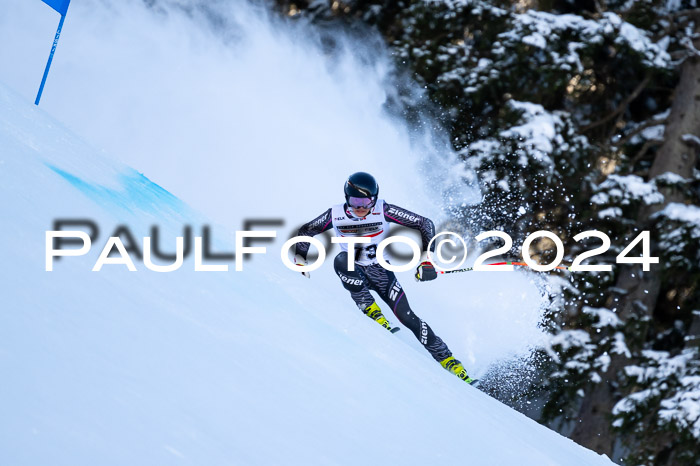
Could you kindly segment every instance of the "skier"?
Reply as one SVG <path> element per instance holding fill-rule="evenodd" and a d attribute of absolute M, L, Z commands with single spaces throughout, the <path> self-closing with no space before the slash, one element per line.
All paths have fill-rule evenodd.
<path fill-rule="evenodd" d="M 390 331 L 393 330 L 369 291 L 374 290 L 392 310 L 401 323 L 412 331 L 416 337 L 437 362 L 449 371 L 470 384 L 477 381 L 469 377 L 461 362 L 453 357 L 451 352 L 441 338 L 436 335 L 427 323 L 419 318 L 410 308 L 406 296 L 393 272 L 384 268 L 376 261 L 376 247 L 388 234 L 390 223 L 395 223 L 421 231 L 423 251 L 415 276 L 418 281 L 427 281 L 437 278 L 436 270 L 428 258 L 428 244 L 435 234 L 435 227 L 430 219 L 378 199 L 378 184 L 372 175 L 364 172 L 356 172 L 347 179 L 344 188 L 346 202 L 334 206 L 299 229 L 298 236 L 314 236 L 332 228 L 336 236 L 370 238 L 371 243 L 355 245 L 354 271 L 348 270 L 348 244 L 341 243 L 341 252 L 335 257 L 334 268 L 344 287 L 349 291 L 352 298 L 362 312 Z M 299 242 L 295 250 L 295 263 L 300 266 L 307 265 L 308 242 Z M 303 276 L 310 277 L 309 272 L 302 272 Z"/>

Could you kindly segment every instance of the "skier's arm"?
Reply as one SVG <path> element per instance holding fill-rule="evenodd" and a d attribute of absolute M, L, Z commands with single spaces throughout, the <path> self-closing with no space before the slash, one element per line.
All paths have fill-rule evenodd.
<path fill-rule="evenodd" d="M 327 211 L 302 226 L 298 232 L 298 236 L 308 236 L 312 237 L 328 230 L 332 227 L 331 217 L 332 213 L 332 209 L 329 208 Z M 308 254 L 310 243 L 306 242 L 300 242 L 296 244 L 295 251 L 295 255 L 300 255 L 305 261 Z"/>
<path fill-rule="evenodd" d="M 435 226 L 431 219 L 414 213 L 398 206 L 384 203 L 384 214 L 388 221 L 392 223 L 396 223 L 419 231 L 422 239 L 422 251 L 426 252 L 430 242 L 435 235 Z M 435 251 L 435 243 L 431 247 L 431 251 Z"/>
<path fill-rule="evenodd" d="M 427 281 L 437 278 L 437 273 L 434 266 L 428 259 L 428 247 L 435 234 L 435 227 L 433 222 L 429 219 L 397 206 L 385 203 L 384 214 L 389 222 L 396 223 L 419 231 L 422 239 L 422 252 L 421 261 L 416 270 L 415 278 L 420 281 Z M 435 251 L 435 243 L 429 246 L 431 251 Z"/>

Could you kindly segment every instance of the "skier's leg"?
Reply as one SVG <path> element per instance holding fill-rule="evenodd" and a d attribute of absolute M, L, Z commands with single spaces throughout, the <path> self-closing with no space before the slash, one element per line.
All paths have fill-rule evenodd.
<path fill-rule="evenodd" d="M 376 264 L 366 268 L 364 272 L 370 287 L 379 293 L 380 297 L 390 306 L 401 323 L 412 331 L 415 336 L 431 355 L 439 362 L 451 357 L 452 353 L 442 339 L 434 333 L 430 326 L 412 311 L 402 288 L 396 278 L 394 273 Z"/>
<path fill-rule="evenodd" d="M 461 362 L 453 357 L 451 352 L 442 339 L 435 334 L 428 324 L 421 319 L 411 310 L 404 292 L 394 273 L 385 269 L 378 264 L 364 268 L 365 278 L 371 288 L 379 293 L 383 300 L 390 306 L 401 323 L 410 329 L 425 348 L 433 357 L 437 361 L 446 369 L 468 383 L 475 385 L 478 381 L 469 377 Z"/>
<path fill-rule="evenodd" d="M 347 266 L 348 257 L 347 252 L 341 252 L 336 257 L 334 261 L 334 268 L 343 285 L 350 293 L 353 300 L 361 311 L 387 329 L 392 330 L 390 325 L 379 308 L 370 292 L 366 278 L 360 267 L 356 266 L 354 271 L 349 271 Z"/>

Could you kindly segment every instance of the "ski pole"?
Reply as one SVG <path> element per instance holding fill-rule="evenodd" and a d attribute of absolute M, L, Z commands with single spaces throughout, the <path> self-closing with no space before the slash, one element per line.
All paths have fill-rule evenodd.
<path fill-rule="evenodd" d="M 486 265 L 493 265 L 491 266 L 500 265 L 510 265 L 530 267 L 527 263 L 521 262 L 506 261 L 508 262 L 500 262 Z M 475 267 L 466 268 L 444 271 L 440 271 L 441 274 L 457 273 L 464 272 L 473 271 Z M 570 270 L 571 266 L 555 266 L 556 269 L 566 270 Z"/>

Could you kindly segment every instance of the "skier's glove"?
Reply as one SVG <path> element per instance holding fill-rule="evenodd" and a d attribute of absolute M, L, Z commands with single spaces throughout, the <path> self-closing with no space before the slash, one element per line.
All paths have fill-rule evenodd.
<path fill-rule="evenodd" d="M 309 263 L 299 254 L 294 255 L 294 261 L 295 265 L 300 266 L 305 266 Z M 307 278 L 310 278 L 310 272 L 301 272 L 301 274 Z"/>
<path fill-rule="evenodd" d="M 423 253 L 421 258 L 421 262 L 417 268 L 416 272 L 415 277 L 417 281 L 426 281 L 433 280 L 437 278 L 437 273 L 433 264 L 429 261 L 427 251 Z"/>

